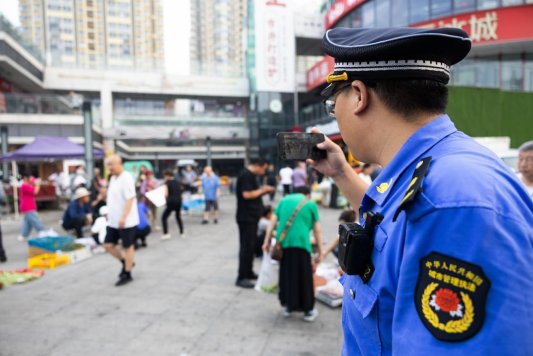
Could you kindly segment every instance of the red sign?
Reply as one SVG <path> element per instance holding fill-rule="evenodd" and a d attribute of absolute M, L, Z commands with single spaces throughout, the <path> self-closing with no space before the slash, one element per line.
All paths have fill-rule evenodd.
<path fill-rule="evenodd" d="M 331 56 L 326 56 L 314 65 L 307 71 L 306 76 L 306 86 L 308 91 L 313 89 L 324 83 L 325 83 L 327 75 L 333 71 L 334 67 L 334 60 Z"/>
<path fill-rule="evenodd" d="M 481 44 L 488 44 L 502 42 L 528 40 L 533 38 L 533 27 L 530 20 L 533 19 L 533 5 L 526 5 L 516 7 L 503 8 L 485 11 L 481 11 L 447 17 L 418 24 L 411 26 L 418 28 L 429 28 L 452 27 L 460 28 L 467 32 L 472 41 L 472 45 Z"/>
<path fill-rule="evenodd" d="M 355 8 L 368 0 L 336 0 L 330 7 L 326 14 L 325 25 L 326 29 L 330 28 L 342 18 Z"/>

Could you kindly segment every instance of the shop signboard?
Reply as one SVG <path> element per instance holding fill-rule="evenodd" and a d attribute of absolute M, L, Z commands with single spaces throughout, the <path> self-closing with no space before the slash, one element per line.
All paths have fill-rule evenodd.
<path fill-rule="evenodd" d="M 330 28 L 341 19 L 355 8 L 368 0 L 336 0 L 330 7 L 326 14 L 325 21 L 325 25 L 326 29 Z"/>
<path fill-rule="evenodd" d="M 502 8 L 484 11 L 480 11 L 442 18 L 414 25 L 412 27 L 423 28 L 432 28 L 451 27 L 460 28 L 467 32 L 472 41 L 473 45 L 482 45 L 502 42 L 517 41 L 533 39 L 533 27 L 530 20 L 533 19 L 533 6 L 528 5 L 514 7 Z"/>
<path fill-rule="evenodd" d="M 295 47 L 294 24 L 292 5 L 290 0 L 255 0 L 255 34 L 256 86 L 257 92 L 269 92 L 292 93 L 295 89 Z"/>
<path fill-rule="evenodd" d="M 306 73 L 306 87 L 308 91 L 309 91 L 319 86 L 324 83 L 325 83 L 326 77 L 329 73 L 333 72 L 334 66 L 334 60 L 331 56 L 326 56 L 310 68 Z"/>

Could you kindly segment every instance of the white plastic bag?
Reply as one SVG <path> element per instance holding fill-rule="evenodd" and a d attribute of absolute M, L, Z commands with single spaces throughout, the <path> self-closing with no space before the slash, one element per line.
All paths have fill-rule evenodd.
<path fill-rule="evenodd" d="M 264 253 L 263 255 L 260 272 L 255 286 L 255 289 L 260 292 L 269 293 L 276 293 L 278 289 L 278 265 L 272 263 L 272 259 L 268 253 Z"/>

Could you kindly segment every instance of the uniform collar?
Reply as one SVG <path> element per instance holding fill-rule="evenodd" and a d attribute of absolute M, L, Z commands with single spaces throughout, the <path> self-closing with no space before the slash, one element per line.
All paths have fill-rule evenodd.
<path fill-rule="evenodd" d="M 375 181 L 371 184 L 364 197 L 362 203 L 364 210 L 370 203 L 369 199 L 382 207 L 393 188 L 396 182 L 407 168 L 438 142 L 447 136 L 457 131 L 455 126 L 448 116 L 444 114 L 433 120 L 415 132 L 404 144 L 388 165 L 386 166 Z"/>

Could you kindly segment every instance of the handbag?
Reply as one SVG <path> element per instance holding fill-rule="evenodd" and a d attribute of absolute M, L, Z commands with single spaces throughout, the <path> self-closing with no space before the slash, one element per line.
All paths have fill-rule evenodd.
<path fill-rule="evenodd" d="M 286 235 L 298 213 L 308 200 L 307 198 L 304 198 L 299 204 L 293 212 L 290 218 L 287 222 L 280 236 L 279 240 L 275 240 L 277 241 L 270 251 L 270 255 L 273 260 L 280 261 L 283 257 L 283 250 L 281 244 L 284 239 L 285 239 Z"/>

